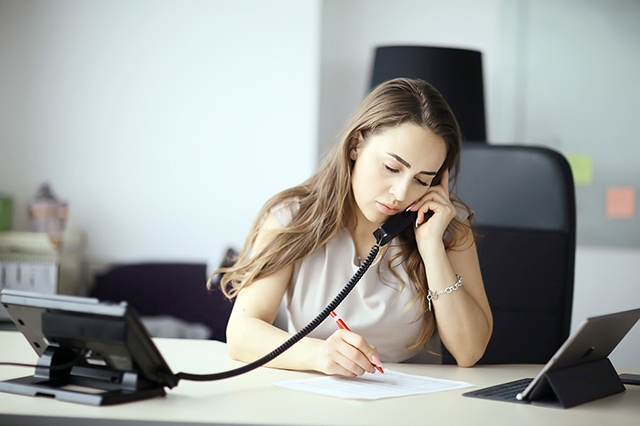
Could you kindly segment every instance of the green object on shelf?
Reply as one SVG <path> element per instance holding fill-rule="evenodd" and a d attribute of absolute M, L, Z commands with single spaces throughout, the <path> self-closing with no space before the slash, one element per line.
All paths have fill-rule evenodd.
<path fill-rule="evenodd" d="M 11 230 L 12 226 L 12 222 L 13 202 L 11 198 L 0 194 L 0 232 L 5 231 Z"/>

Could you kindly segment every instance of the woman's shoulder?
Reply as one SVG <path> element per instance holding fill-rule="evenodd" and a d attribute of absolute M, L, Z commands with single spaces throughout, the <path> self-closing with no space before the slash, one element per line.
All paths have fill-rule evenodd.
<path fill-rule="evenodd" d="M 292 219 L 295 214 L 299 211 L 300 205 L 300 201 L 297 199 L 288 199 L 290 200 L 285 200 L 276 205 L 270 210 L 269 214 L 275 221 L 280 227 L 284 227 L 288 226 Z"/>
<path fill-rule="evenodd" d="M 278 234 L 280 230 L 287 227 L 290 223 L 294 215 L 298 209 L 298 202 L 291 200 L 283 200 L 271 206 L 264 206 L 262 212 L 259 216 L 258 221 L 255 227 L 253 246 L 254 251 L 258 248 L 263 248 L 267 245 L 272 243 L 274 237 Z"/>

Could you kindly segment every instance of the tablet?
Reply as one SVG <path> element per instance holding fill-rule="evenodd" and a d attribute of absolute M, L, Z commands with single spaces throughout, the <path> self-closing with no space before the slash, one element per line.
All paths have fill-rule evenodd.
<path fill-rule="evenodd" d="M 561 406 L 565 408 L 605 396 L 624 391 L 624 387 L 608 358 L 610 354 L 640 318 L 640 309 L 631 310 L 587 318 L 569 337 L 534 378 L 524 378 L 464 393 L 465 396 L 512 402 L 519 402 Z"/>

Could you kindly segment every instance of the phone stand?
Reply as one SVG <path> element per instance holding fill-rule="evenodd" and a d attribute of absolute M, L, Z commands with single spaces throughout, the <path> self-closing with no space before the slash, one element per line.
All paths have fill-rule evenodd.
<path fill-rule="evenodd" d="M 532 404 L 546 405 L 564 408 L 568 408 L 625 391 L 626 389 L 613 366 L 608 358 L 599 360 L 546 373 L 541 384 L 544 389 L 538 391 L 534 389 L 530 397 Z"/>
<path fill-rule="evenodd" d="M 166 395 L 163 385 L 144 379 L 143 375 L 135 371 L 118 371 L 106 367 L 89 365 L 84 358 L 63 347 L 48 347 L 38 361 L 34 375 L 0 382 L 0 390 L 12 393 L 31 396 L 46 396 L 69 402 L 81 403 L 91 405 L 110 405 Z"/>

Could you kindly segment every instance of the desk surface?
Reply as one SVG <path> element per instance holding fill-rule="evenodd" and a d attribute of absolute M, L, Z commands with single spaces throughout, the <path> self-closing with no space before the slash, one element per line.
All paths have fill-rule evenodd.
<path fill-rule="evenodd" d="M 113 406 L 97 407 L 71 403 L 45 398 L 16 395 L 0 392 L 0 424 L 24 425 L 33 424 L 61 425 L 84 424 L 98 425 L 115 424 L 141 425 L 146 423 L 157 425 L 181 424 L 290 425 L 409 425 L 413 424 L 492 425 L 500 424 L 543 425 L 636 425 L 640 416 L 640 387 L 628 386 L 625 392 L 565 410 L 530 405 L 485 400 L 460 396 L 469 389 L 370 401 L 341 399 L 285 389 L 272 385 L 276 381 L 315 377 L 313 373 L 297 372 L 260 368 L 243 375 L 215 382 L 196 382 L 182 381 L 163 397 Z M 227 370 L 242 365 L 228 358 L 224 344 L 217 341 L 165 339 L 154 340 L 174 372 L 209 373 Z M 533 377 L 541 367 L 534 365 L 480 366 L 469 368 L 440 365 L 385 364 L 386 368 L 417 375 L 470 382 L 480 388 L 524 377 Z M 21 333 L 0 330 L 0 362 L 36 362 L 36 356 Z M 33 374 L 33 369 L 0 366 L 0 381 Z"/>

